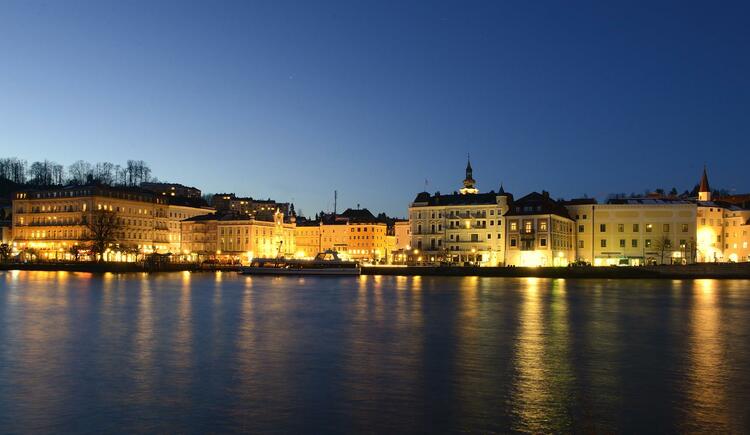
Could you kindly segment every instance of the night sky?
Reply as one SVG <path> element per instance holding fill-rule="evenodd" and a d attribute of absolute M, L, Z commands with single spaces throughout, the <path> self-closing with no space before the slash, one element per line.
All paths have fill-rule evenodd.
<path fill-rule="evenodd" d="M 500 183 L 518 197 L 534 190 L 548 189 L 554 197 L 595 196 L 657 188 L 685 190 L 697 183 L 704 163 L 708 166 L 712 187 L 750 192 L 747 170 L 750 129 L 750 2 L 461 2 L 445 3 L 408 1 L 280 2 L 52 1 L 0 1 L 0 157 L 16 156 L 30 161 L 47 158 L 67 165 L 78 159 L 123 163 L 128 159 L 146 159 L 159 179 L 193 185 L 207 192 L 228 192 L 293 202 L 308 215 L 332 207 L 334 188 L 339 191 L 339 209 L 356 205 L 404 217 L 409 202 L 422 190 L 450 192 L 459 188 L 469 152 L 480 191 L 497 190 Z"/>

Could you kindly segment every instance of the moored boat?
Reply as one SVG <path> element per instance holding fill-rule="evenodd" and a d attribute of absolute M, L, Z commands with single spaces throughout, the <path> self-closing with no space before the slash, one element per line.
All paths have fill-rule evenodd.
<path fill-rule="evenodd" d="M 241 274 L 254 275 L 323 275 L 328 276 L 357 275 L 361 275 L 361 268 L 357 262 L 343 260 L 339 257 L 337 252 L 329 250 L 318 254 L 313 260 L 277 258 L 257 258 L 252 260 L 248 266 L 243 266 L 239 269 Z"/>

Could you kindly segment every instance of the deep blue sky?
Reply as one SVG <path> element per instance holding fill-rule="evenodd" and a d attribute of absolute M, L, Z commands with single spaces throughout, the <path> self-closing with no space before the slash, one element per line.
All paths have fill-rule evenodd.
<path fill-rule="evenodd" d="M 48 158 L 66 164 L 79 160 L 124 162 L 127 158 L 146 159 L 160 179 L 194 185 L 208 192 L 226 191 L 293 201 L 308 214 L 331 207 L 334 188 L 339 190 L 340 208 L 357 205 L 400 216 L 428 178 L 428 191 L 451 192 L 459 187 L 469 151 L 480 190 L 496 189 L 501 182 L 517 196 L 547 188 L 555 197 L 596 196 L 659 187 L 685 189 L 696 183 L 705 162 L 713 186 L 750 192 L 748 141 L 750 134 L 750 8 L 748 3 L 568 2 L 302 2 L 59 1 L 0 2 L 0 155 L 34 160 Z"/>

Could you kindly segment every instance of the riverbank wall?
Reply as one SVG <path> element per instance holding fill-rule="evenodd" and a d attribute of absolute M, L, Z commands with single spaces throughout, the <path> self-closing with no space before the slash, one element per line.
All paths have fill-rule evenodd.
<path fill-rule="evenodd" d="M 440 266 L 362 266 L 362 275 L 419 276 L 475 276 L 498 277 L 529 277 L 583 279 L 588 278 L 611 279 L 699 279 L 707 278 L 716 279 L 750 279 L 750 263 L 704 263 L 700 264 L 629 267 L 538 267 L 534 268 L 518 267 L 462 267 Z M 97 273 L 170 272 L 188 271 L 192 272 L 239 271 L 239 265 L 227 265 L 183 263 L 163 263 L 156 266 L 142 263 L 92 263 L 22 263 L 0 264 L 0 270 L 64 271 Z"/>

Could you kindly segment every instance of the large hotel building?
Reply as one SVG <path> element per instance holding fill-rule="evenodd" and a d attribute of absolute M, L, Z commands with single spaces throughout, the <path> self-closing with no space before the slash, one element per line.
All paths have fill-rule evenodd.
<path fill-rule="evenodd" d="M 141 189 L 92 185 L 36 191 L 15 192 L 12 204 L 13 214 L 13 243 L 18 251 L 32 250 L 39 258 L 60 260 L 72 259 L 71 248 L 75 246 L 83 246 L 89 236 L 86 223 L 98 209 L 114 212 L 118 223 L 111 248 L 105 255 L 105 259 L 116 261 L 134 259 L 138 254 L 157 253 L 178 253 L 180 244 L 180 229 L 175 223 L 183 219 L 207 213 L 207 209 L 195 206 L 169 204 L 169 199 Z"/>

